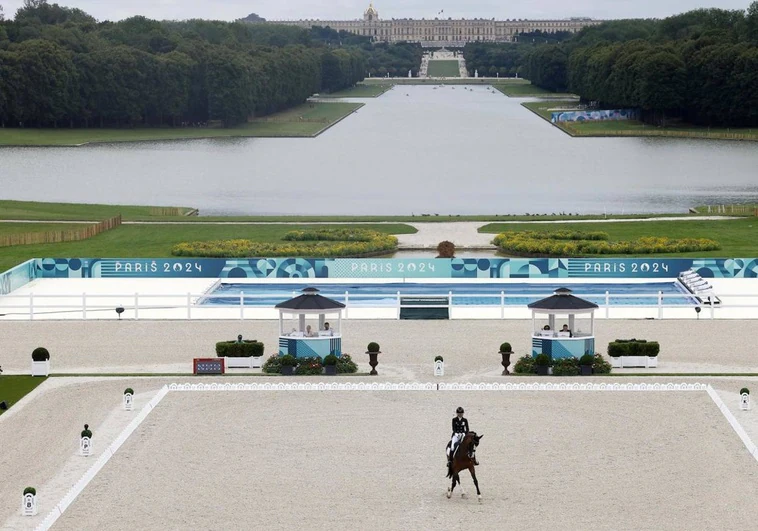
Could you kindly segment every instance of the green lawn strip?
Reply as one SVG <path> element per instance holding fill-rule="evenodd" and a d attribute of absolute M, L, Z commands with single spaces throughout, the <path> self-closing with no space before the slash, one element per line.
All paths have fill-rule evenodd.
<path fill-rule="evenodd" d="M 713 128 L 682 124 L 666 127 L 661 127 L 645 124 L 636 120 L 610 120 L 608 121 L 562 122 L 553 125 L 573 136 L 601 137 L 606 136 L 647 136 L 718 139 L 729 140 L 740 139 L 745 140 L 758 141 L 758 128 Z M 558 100 L 554 101 L 524 102 L 520 104 L 550 122 L 553 112 L 564 109 L 575 109 L 577 104 L 576 100 Z"/>
<path fill-rule="evenodd" d="M 170 258 L 173 246 L 183 242 L 240 239 L 248 239 L 261 242 L 280 242 L 285 233 L 296 230 L 307 230 L 333 228 L 333 226 L 315 225 L 228 225 L 125 225 L 84 241 L 49 244 L 28 245 L 0 248 L 0 271 L 4 271 L 32 258 L 57 257 L 71 257 L 150 258 Z M 353 228 L 371 230 L 389 234 L 411 234 L 416 232 L 415 228 L 402 224 L 379 224 L 375 225 L 345 225 L 338 228 Z"/>
<path fill-rule="evenodd" d="M 359 84 L 353 87 L 332 93 L 318 95 L 319 98 L 375 98 L 382 95 L 393 87 L 393 83 L 386 83 L 380 84 Z"/>
<path fill-rule="evenodd" d="M 665 253 L 647 256 L 691 258 L 692 257 L 726 257 L 733 258 L 758 256 L 758 218 L 744 218 L 730 220 L 697 220 L 608 223 L 578 224 L 567 223 L 554 226 L 538 224 L 489 224 L 479 230 L 483 233 L 497 234 L 507 231 L 553 231 L 557 230 L 594 231 L 602 231 L 608 233 L 611 241 L 632 240 L 642 237 L 651 236 L 674 238 L 708 238 L 717 241 L 721 246 L 721 250 L 689 253 Z M 626 255 L 601 255 L 607 257 Z"/>
<path fill-rule="evenodd" d="M 574 95 L 567 93 L 555 93 L 534 85 L 528 83 L 509 83 L 505 84 L 497 83 L 492 84 L 493 87 L 509 97 L 531 97 L 548 96 L 557 98 L 562 97 L 571 97 Z"/>
<path fill-rule="evenodd" d="M 460 77 L 460 69 L 458 60 L 430 60 L 428 64 L 427 75 L 430 77 Z"/>
<path fill-rule="evenodd" d="M 544 221 L 602 219 L 635 219 L 649 217 L 683 216 L 687 213 L 652 214 L 596 215 L 569 216 L 565 215 L 449 215 L 344 216 L 297 216 L 293 215 L 275 216 L 156 216 L 151 214 L 151 206 L 113 205 L 64 203 L 53 203 L 0 200 L 0 220 L 41 220 L 71 221 L 88 220 L 97 221 L 121 214 L 124 221 L 171 221 L 200 223 L 205 222 L 226 222 L 232 224 L 236 222 L 259 222 L 274 223 L 283 222 L 306 223 L 335 222 L 365 222 L 372 223 L 387 222 L 402 223 L 425 222 L 485 221 Z M 183 213 L 192 209 L 181 206 Z"/>
<path fill-rule="evenodd" d="M 414 78 L 400 77 L 393 78 L 367 78 L 362 82 L 366 84 L 381 83 L 391 83 L 397 85 L 426 85 L 430 86 L 449 85 L 485 85 L 485 86 L 512 82 L 517 83 L 524 83 L 526 80 L 513 78 L 476 78 L 470 77 L 466 78 L 462 77 L 444 79 L 424 78 L 412 77 Z"/>
<path fill-rule="evenodd" d="M 67 223 L 14 223 L 0 222 L 0 236 L 6 235 L 30 233 L 40 233 L 56 231 L 76 230 L 90 225 L 86 223 L 71 224 Z"/>
<path fill-rule="evenodd" d="M 4 401 L 8 404 L 9 409 L 22 398 L 33 390 L 47 379 L 43 377 L 38 377 L 15 375 L 0 375 L 0 401 Z M 6 411 L 0 410 L 0 416 Z"/>
<path fill-rule="evenodd" d="M 173 217 L 151 216 L 151 206 L 116 205 L 66 203 L 56 203 L 4 200 L 0 200 L 0 220 L 79 221 L 100 221 L 121 214 L 124 220 L 136 219 L 145 220 L 158 220 L 171 219 L 180 220 L 189 219 L 184 216 Z M 193 209 L 180 207 L 181 212 L 187 212 Z"/>
<path fill-rule="evenodd" d="M 96 142 L 118 142 L 191 139 L 197 138 L 236 137 L 313 137 L 360 108 L 363 103 L 334 102 L 324 103 L 314 102 L 300 105 L 291 109 L 253 120 L 245 124 L 231 128 L 153 128 L 107 129 L 92 128 L 84 129 L 30 129 L 0 128 L 0 146 L 74 146 Z"/>

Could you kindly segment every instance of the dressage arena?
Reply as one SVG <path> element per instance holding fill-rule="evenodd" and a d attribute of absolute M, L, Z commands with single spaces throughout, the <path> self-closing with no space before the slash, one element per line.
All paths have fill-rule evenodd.
<path fill-rule="evenodd" d="M 464 529 L 751 529 L 758 516 L 756 504 L 758 465 L 705 391 L 171 391 L 161 400 L 54 525 L 54 529 Z M 461 474 L 468 497 L 446 498 L 444 447 L 450 435 L 450 420 L 457 405 L 464 405 L 472 429 L 484 435 L 477 454 L 482 466 L 476 468 L 484 499 L 478 504 L 469 474 Z M 46 511 L 58 501 L 48 500 Z"/>

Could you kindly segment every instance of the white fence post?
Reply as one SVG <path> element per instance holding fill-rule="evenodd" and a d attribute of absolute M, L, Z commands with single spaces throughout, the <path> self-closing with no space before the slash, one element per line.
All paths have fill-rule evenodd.
<path fill-rule="evenodd" d="M 501 290 L 500 299 L 500 311 L 501 309 L 500 315 L 501 319 L 504 319 L 505 301 L 505 292 Z"/>
<path fill-rule="evenodd" d="M 663 317 L 663 309 L 662 304 L 663 298 L 662 291 L 658 291 L 658 319 L 662 319 Z"/>
<path fill-rule="evenodd" d="M 605 291 L 605 318 L 608 319 L 609 317 L 610 300 L 610 296 L 609 291 Z"/>
<path fill-rule="evenodd" d="M 240 290 L 240 320 L 244 320 L 244 292 Z"/>
<path fill-rule="evenodd" d="M 134 316 L 135 320 L 139 320 L 139 294 L 135 292 L 134 301 Z"/>
<path fill-rule="evenodd" d="M 87 320 L 87 306 L 86 291 L 82 296 L 82 316 L 83 320 Z"/>
<path fill-rule="evenodd" d="M 29 301 L 29 314 L 30 320 L 34 320 L 34 294 L 30 292 Z"/>
<path fill-rule="evenodd" d="M 713 320 L 715 317 L 715 306 L 714 301 L 716 297 L 715 298 L 715 294 L 710 300 L 710 318 Z"/>
<path fill-rule="evenodd" d="M 348 319 L 349 317 L 349 291 L 345 291 L 345 318 Z"/>
<path fill-rule="evenodd" d="M 401 307 L 401 300 L 400 291 L 397 291 L 397 317 L 398 321 L 400 319 Z"/>
<path fill-rule="evenodd" d="M 191 293 L 187 293 L 187 319 L 190 320 L 191 320 Z"/>

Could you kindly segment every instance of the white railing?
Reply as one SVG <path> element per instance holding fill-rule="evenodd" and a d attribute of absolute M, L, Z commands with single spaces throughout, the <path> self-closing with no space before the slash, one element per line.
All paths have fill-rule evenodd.
<path fill-rule="evenodd" d="M 163 318 L 176 319 L 271 319 L 277 316 L 271 294 L 252 294 L 241 292 L 233 294 L 150 294 L 146 293 L 118 294 L 25 294 L 0 296 L 0 319 L 84 319 L 121 318 L 134 320 Z M 489 310 L 488 318 L 525 318 L 529 316 L 524 299 L 535 301 L 549 296 L 553 293 L 534 294 L 510 293 L 504 290 L 493 293 L 428 293 L 420 294 L 396 292 L 391 294 L 345 292 L 326 295 L 347 305 L 344 318 L 349 319 L 351 312 L 364 319 L 368 316 L 364 310 L 379 310 L 383 318 L 400 318 L 400 309 L 417 308 L 449 308 L 452 315 L 454 310 Z M 729 299 L 750 298 L 747 304 L 732 303 L 715 306 L 696 303 L 694 295 L 683 293 L 613 293 L 606 291 L 604 295 L 576 293 L 580 297 L 600 300 L 596 318 L 629 317 L 616 310 L 654 310 L 654 318 L 663 319 L 668 311 L 674 309 L 690 311 L 700 307 L 703 317 L 714 319 L 719 311 L 728 308 L 758 309 L 758 295 L 730 295 Z M 445 299 L 441 304 L 405 304 L 403 299 Z M 640 304 L 619 304 L 618 299 L 642 299 L 647 302 Z M 461 299 L 479 298 L 479 304 L 464 304 Z M 204 304 L 213 300 L 224 300 L 228 303 Z M 116 308 L 124 309 L 119 315 Z M 299 293 L 293 290 L 293 297 Z M 521 299 L 518 303 L 509 301 Z"/>

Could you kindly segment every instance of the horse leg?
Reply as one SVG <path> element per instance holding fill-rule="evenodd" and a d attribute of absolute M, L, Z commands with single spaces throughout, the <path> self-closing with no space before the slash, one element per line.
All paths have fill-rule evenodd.
<path fill-rule="evenodd" d="M 461 497 L 464 498 L 466 497 L 466 493 L 464 488 L 463 485 L 460 480 L 460 476 L 457 474 L 456 473 L 456 477 L 461 490 Z"/>
<path fill-rule="evenodd" d="M 477 493 L 477 497 L 479 502 L 481 502 L 482 498 L 475 472 L 475 469 L 473 464 L 469 465 L 469 470 L 471 474 Z"/>
<path fill-rule="evenodd" d="M 447 493 L 447 498 L 450 499 L 451 497 L 456 484 L 456 480 L 457 474 L 453 472 L 452 477 L 452 485 L 448 488 Z"/>

